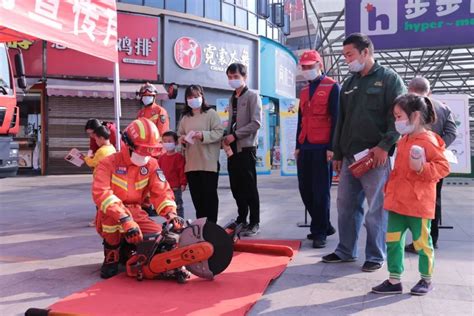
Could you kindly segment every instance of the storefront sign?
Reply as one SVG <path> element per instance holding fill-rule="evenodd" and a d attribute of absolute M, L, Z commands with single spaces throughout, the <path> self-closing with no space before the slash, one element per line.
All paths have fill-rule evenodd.
<path fill-rule="evenodd" d="M 258 89 L 258 40 L 232 34 L 227 32 L 201 25 L 190 24 L 188 20 L 178 20 L 167 18 L 165 25 L 165 52 L 173 52 L 174 62 L 164 62 L 164 80 L 169 82 L 173 81 L 182 84 L 199 84 L 205 86 L 226 89 L 230 90 L 225 72 L 229 65 L 237 62 L 248 66 L 247 85 L 253 89 Z M 183 38 L 182 34 L 188 35 Z"/>
<path fill-rule="evenodd" d="M 176 62 L 181 68 L 188 69 L 195 69 L 201 65 L 202 49 L 198 42 L 194 39 L 187 37 L 182 37 L 175 41 L 174 50 L 174 58 Z"/>
<path fill-rule="evenodd" d="M 294 154 L 296 143 L 296 135 L 298 120 L 298 113 L 299 99 L 280 99 L 280 145 L 281 167 L 281 176 L 292 176 L 297 175 L 297 171 L 296 160 Z"/>
<path fill-rule="evenodd" d="M 271 40 L 260 36 L 260 55 L 261 53 L 260 72 L 261 87 L 260 91 L 262 95 L 277 98 L 296 98 L 296 86 L 295 82 L 296 72 L 296 60 L 291 52 L 277 42 Z"/>
<path fill-rule="evenodd" d="M 369 35 L 374 43 L 376 49 L 417 48 L 472 45 L 474 30 L 474 0 L 468 0 L 357 0 L 345 0 L 346 35 L 356 32 L 360 32 Z"/>
<path fill-rule="evenodd" d="M 157 60 L 158 56 L 158 18 L 127 14 L 118 14 L 118 34 L 117 44 L 121 79 L 128 79 L 157 80 L 158 70 Z M 47 43 L 47 75 L 54 76 L 91 77 L 113 78 L 113 68 L 111 63 L 66 47 L 60 44 Z M 27 77 L 41 75 L 42 40 L 33 43 L 26 41 L 20 42 L 9 42 L 9 47 L 18 47 L 23 49 Z M 34 72 L 28 72 L 29 68 Z"/>
<path fill-rule="evenodd" d="M 296 63 L 294 58 L 290 57 L 288 53 L 277 49 L 275 51 L 275 90 L 278 95 L 289 98 L 295 98 L 296 96 L 295 82 L 296 74 Z"/>
<path fill-rule="evenodd" d="M 457 129 L 457 136 L 454 142 L 449 146 L 448 150 L 451 150 L 457 158 L 458 162 L 457 164 L 451 164 L 451 173 L 471 173 L 471 160 L 470 137 L 469 112 L 469 99 L 467 95 L 458 95 L 451 94 L 447 95 L 433 95 L 433 98 L 446 104 L 450 107 L 456 123 Z"/>
<path fill-rule="evenodd" d="M 113 62 L 117 62 L 117 51 L 115 45 L 117 38 L 117 21 L 116 4 L 114 0 L 61 1 L 57 0 L 45 0 L 25 1 L 3 0 L 0 12 L 0 21 L 3 26 L 22 33 L 67 46 L 79 51 Z"/>

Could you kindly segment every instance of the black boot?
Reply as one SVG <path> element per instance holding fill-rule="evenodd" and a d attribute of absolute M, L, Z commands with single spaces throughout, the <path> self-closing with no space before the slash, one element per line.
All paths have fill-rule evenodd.
<path fill-rule="evenodd" d="M 104 247 L 104 260 L 103 264 L 101 268 L 101 275 L 100 273 L 101 278 L 107 279 L 114 276 L 118 273 L 119 253 L 120 245 L 110 245 L 104 241 L 103 243 Z"/>

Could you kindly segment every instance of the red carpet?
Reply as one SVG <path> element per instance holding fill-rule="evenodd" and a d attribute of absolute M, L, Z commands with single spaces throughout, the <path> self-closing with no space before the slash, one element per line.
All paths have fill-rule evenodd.
<path fill-rule="evenodd" d="M 280 256 L 235 252 L 233 260 L 225 272 L 219 275 L 212 281 L 201 279 L 193 276 L 187 284 L 181 285 L 174 281 L 146 280 L 140 282 L 128 277 L 123 273 L 111 279 L 100 282 L 89 288 L 65 298 L 50 307 L 54 312 L 65 312 L 89 315 L 155 315 L 159 314 L 172 315 L 244 315 L 262 295 L 271 281 L 279 276 L 285 269 L 291 258 Z M 292 247 L 296 253 L 300 246 L 300 241 L 278 240 L 244 240 L 240 242 L 250 242 L 286 245 Z"/>

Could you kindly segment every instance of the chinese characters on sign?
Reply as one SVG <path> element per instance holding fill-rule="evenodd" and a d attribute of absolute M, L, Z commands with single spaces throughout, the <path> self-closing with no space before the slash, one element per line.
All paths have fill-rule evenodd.
<path fill-rule="evenodd" d="M 249 53 L 248 49 L 244 48 L 240 51 L 235 49 L 229 49 L 225 47 L 218 47 L 213 44 L 207 44 L 204 49 L 205 57 L 205 64 L 209 65 L 209 68 L 214 71 L 225 72 L 228 66 L 233 63 L 241 63 L 248 67 L 250 63 Z"/>
<path fill-rule="evenodd" d="M 363 0 L 359 1 L 345 0 L 346 26 L 346 35 L 356 32 L 361 32 L 371 36 L 376 49 L 412 48 L 441 47 L 447 47 L 472 45 L 472 34 L 474 34 L 474 0 Z"/>
<path fill-rule="evenodd" d="M 295 83 L 296 65 L 296 61 L 286 53 L 279 50 L 275 50 L 275 91 L 278 95 L 283 96 L 287 98 L 296 98 Z"/>
<path fill-rule="evenodd" d="M 430 2 L 421 0 L 407 0 L 407 2 L 405 5 L 405 10 L 406 8 L 405 15 L 406 19 L 411 19 L 416 18 L 421 16 L 427 12 L 430 6 Z M 459 9 L 462 2 L 462 0 L 436 0 L 435 7 L 436 5 L 436 15 L 439 17 L 448 15 L 453 13 Z"/>
<path fill-rule="evenodd" d="M 117 52 L 115 44 L 117 37 L 117 18 L 115 0 L 72 0 L 68 1 L 52 0 L 35 0 L 29 1 L 7 0 L 1 0 L 0 20 L 5 27 L 78 50 L 94 56 L 112 61 L 117 61 Z"/>

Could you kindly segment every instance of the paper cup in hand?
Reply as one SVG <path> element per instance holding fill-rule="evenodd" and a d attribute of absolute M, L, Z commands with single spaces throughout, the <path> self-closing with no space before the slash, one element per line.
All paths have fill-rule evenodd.
<path fill-rule="evenodd" d="M 195 142 L 193 138 L 193 136 L 194 136 L 196 132 L 195 131 L 191 131 L 185 136 L 185 140 L 187 143 L 194 144 Z"/>

